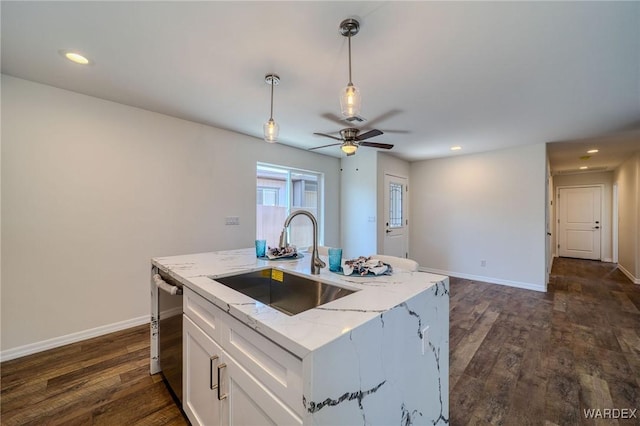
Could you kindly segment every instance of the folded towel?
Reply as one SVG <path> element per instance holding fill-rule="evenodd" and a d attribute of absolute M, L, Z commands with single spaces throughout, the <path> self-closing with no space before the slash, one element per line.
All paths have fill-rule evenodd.
<path fill-rule="evenodd" d="M 343 274 L 346 275 L 358 274 L 362 276 L 370 274 L 377 275 L 392 275 L 392 269 L 391 265 L 385 263 L 378 259 L 361 256 L 355 259 L 346 260 L 343 267 Z"/>
<path fill-rule="evenodd" d="M 291 247 L 272 247 L 274 248 L 269 247 L 266 254 L 269 259 L 273 259 L 293 257 L 297 256 L 297 251 L 295 247 L 289 246 Z"/>

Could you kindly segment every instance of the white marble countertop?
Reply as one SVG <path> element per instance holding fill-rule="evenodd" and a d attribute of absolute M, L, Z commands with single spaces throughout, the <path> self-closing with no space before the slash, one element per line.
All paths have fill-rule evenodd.
<path fill-rule="evenodd" d="M 336 274 L 323 267 L 320 275 L 310 276 L 310 253 L 305 253 L 302 259 L 287 261 L 270 261 L 255 258 L 255 248 L 152 258 L 152 264 L 241 321 L 289 351 L 301 359 L 311 352 L 344 334 L 396 307 L 416 295 L 436 285 L 445 289 L 445 276 L 421 272 L 413 272 L 395 268 L 391 276 L 360 277 Z M 266 268 L 279 269 L 319 280 L 327 283 L 357 291 L 352 294 L 293 316 L 287 315 L 217 282 L 209 276 L 220 277 L 258 270 Z"/>

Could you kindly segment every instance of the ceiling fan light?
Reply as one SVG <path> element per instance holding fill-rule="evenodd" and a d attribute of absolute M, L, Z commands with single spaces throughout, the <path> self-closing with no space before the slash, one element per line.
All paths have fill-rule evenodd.
<path fill-rule="evenodd" d="M 278 138 L 279 130 L 279 125 L 271 118 L 265 123 L 263 127 L 264 131 L 264 139 L 266 142 L 273 143 L 277 142 Z"/>
<path fill-rule="evenodd" d="M 359 89 L 351 83 L 342 90 L 340 98 L 341 112 L 343 116 L 348 118 L 360 115 L 361 107 L 361 97 Z"/>
<path fill-rule="evenodd" d="M 358 147 L 354 144 L 351 142 L 345 142 L 341 147 L 341 149 L 344 153 L 348 155 L 354 155 Z"/>

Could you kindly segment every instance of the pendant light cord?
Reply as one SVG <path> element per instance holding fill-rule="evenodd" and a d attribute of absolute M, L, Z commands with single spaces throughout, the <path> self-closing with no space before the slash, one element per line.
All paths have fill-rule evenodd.
<path fill-rule="evenodd" d="M 271 80 L 271 108 L 270 117 L 270 121 L 273 121 L 273 103 L 274 85 L 274 78 L 272 75 Z"/>
<path fill-rule="evenodd" d="M 349 61 L 349 85 L 353 86 L 352 79 L 351 59 L 351 32 L 349 32 L 348 37 L 348 41 Z"/>

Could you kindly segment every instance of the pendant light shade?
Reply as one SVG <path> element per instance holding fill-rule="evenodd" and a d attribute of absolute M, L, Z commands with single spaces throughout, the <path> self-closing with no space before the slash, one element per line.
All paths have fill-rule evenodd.
<path fill-rule="evenodd" d="M 340 100 L 341 110 L 342 115 L 346 117 L 352 117 L 356 116 L 360 114 L 361 106 L 361 98 L 359 89 L 350 82 L 343 90 L 341 94 Z"/>
<path fill-rule="evenodd" d="M 271 118 L 263 125 L 264 135 L 264 140 L 270 143 L 274 143 L 277 142 L 279 131 L 279 125 Z"/>
<path fill-rule="evenodd" d="M 347 118 L 357 116 L 360 114 L 361 106 L 361 98 L 359 89 L 353 84 L 352 79 L 351 54 L 351 37 L 357 34 L 359 30 L 359 22 L 354 19 L 346 19 L 340 23 L 340 33 L 344 36 L 348 38 L 348 48 L 349 80 L 348 85 L 344 88 L 340 94 L 341 114 Z"/>
<path fill-rule="evenodd" d="M 265 77 L 265 83 L 271 85 L 271 102 L 270 117 L 268 121 L 264 124 L 263 128 L 264 136 L 264 140 L 270 143 L 275 143 L 278 139 L 279 130 L 279 126 L 273 118 L 273 102 L 274 86 L 279 84 L 280 79 L 277 75 L 273 74 L 267 74 Z"/>

